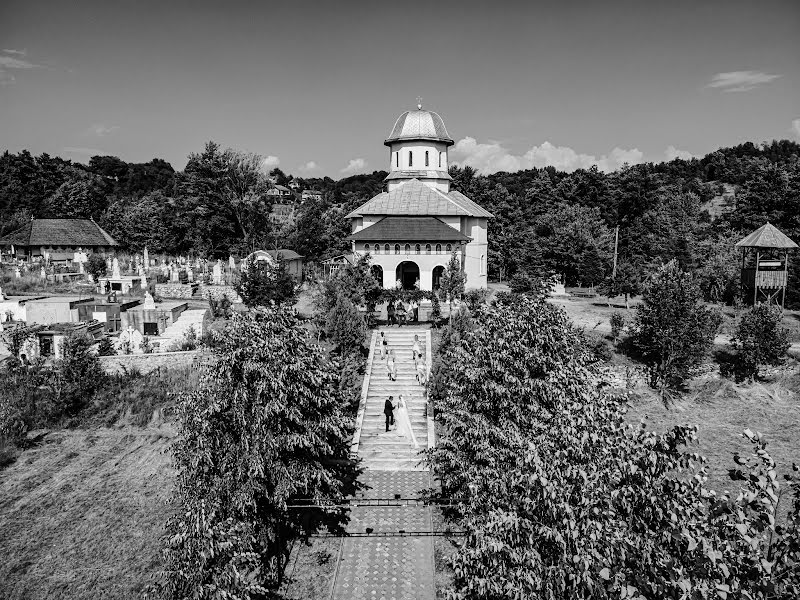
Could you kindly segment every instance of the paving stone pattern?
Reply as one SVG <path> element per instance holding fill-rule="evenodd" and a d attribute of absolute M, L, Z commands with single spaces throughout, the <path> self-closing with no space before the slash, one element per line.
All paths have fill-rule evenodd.
<path fill-rule="evenodd" d="M 352 537 L 343 539 L 332 596 L 334 600 L 431 600 L 435 597 L 433 537 L 413 537 L 413 532 L 430 531 L 432 527 L 430 508 L 423 506 L 361 506 L 351 509 L 348 533 L 364 533 L 368 527 L 375 533 L 395 533 L 403 531 L 411 535 L 407 537 Z M 413 362 L 410 349 L 415 332 L 425 342 L 425 330 L 412 328 L 383 330 L 397 356 L 398 382 L 389 382 L 385 374 L 385 367 L 376 351 L 374 355 L 366 409 L 359 451 L 367 468 L 361 479 L 369 487 L 358 494 L 358 498 L 372 499 L 419 498 L 422 490 L 431 487 L 430 473 L 421 466 L 416 451 L 392 432 L 386 433 L 382 417 L 383 403 L 387 394 L 409 396 L 409 410 L 413 428 L 422 449 L 427 448 L 427 431 L 425 423 L 422 389 L 413 378 Z"/>

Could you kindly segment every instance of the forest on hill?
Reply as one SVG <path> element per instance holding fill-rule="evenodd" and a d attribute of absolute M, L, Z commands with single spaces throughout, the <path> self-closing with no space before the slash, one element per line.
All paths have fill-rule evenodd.
<path fill-rule="evenodd" d="M 739 258 L 733 244 L 768 220 L 794 240 L 800 240 L 800 144 L 783 139 L 758 145 L 750 142 L 718 150 L 698 159 L 631 165 L 607 174 L 595 168 L 566 173 L 550 167 L 484 176 L 467 167 L 451 167 L 452 185 L 495 214 L 489 225 L 489 274 L 492 279 L 510 280 L 520 289 L 550 273 L 560 274 L 568 285 L 607 285 L 612 263 L 615 228 L 619 226 L 619 262 L 614 292 L 637 294 L 646 272 L 675 258 L 683 268 L 697 272 L 707 300 L 733 302 L 737 288 Z M 336 180 L 329 178 L 303 179 L 276 169 L 271 173 L 279 185 L 297 179 L 300 187 L 323 191 L 322 200 L 298 202 L 295 225 L 283 226 L 269 220 L 272 200 L 264 193 L 269 187 L 254 158 L 209 142 L 201 152 L 191 154 L 183 172 L 159 158 L 146 163 L 128 163 L 112 156 L 94 156 L 87 165 L 45 155 L 33 156 L 27 151 L 0 155 L 0 236 L 14 230 L 33 217 L 92 217 L 131 250 L 140 251 L 146 243 L 151 252 L 221 256 L 276 245 L 293 248 L 312 262 L 347 251 L 348 212 L 382 190 L 385 170 Z M 791 261 L 787 305 L 800 307 L 800 260 Z"/>

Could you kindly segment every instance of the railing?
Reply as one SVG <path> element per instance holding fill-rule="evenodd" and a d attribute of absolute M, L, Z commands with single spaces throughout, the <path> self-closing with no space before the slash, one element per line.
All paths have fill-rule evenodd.
<path fill-rule="evenodd" d="M 785 287 L 787 283 L 786 271 L 782 270 L 759 270 L 758 272 L 753 268 L 742 269 L 741 277 L 744 285 L 751 288 L 755 286 L 766 289 L 775 289 Z"/>

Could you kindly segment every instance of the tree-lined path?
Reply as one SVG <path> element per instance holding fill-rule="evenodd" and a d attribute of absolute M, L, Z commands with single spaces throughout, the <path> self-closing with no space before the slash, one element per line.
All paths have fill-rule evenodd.
<path fill-rule="evenodd" d="M 368 383 L 360 430 L 356 432 L 357 452 L 366 468 L 361 480 L 369 486 L 359 497 L 365 499 L 365 505 L 351 509 L 348 533 L 363 534 L 370 528 L 373 537 L 350 537 L 344 539 L 337 567 L 333 591 L 334 600 L 382 599 L 387 600 L 425 600 L 435 598 L 433 538 L 414 536 L 413 532 L 430 531 L 432 527 L 431 512 L 428 506 L 405 506 L 402 499 L 419 498 L 423 489 L 431 487 L 431 474 L 420 463 L 419 451 L 428 448 L 428 423 L 422 386 L 416 382 L 411 347 L 416 333 L 428 358 L 430 354 L 430 337 L 428 329 L 406 327 L 402 328 L 383 328 L 389 347 L 395 351 L 397 372 L 396 382 L 389 380 L 385 361 L 381 360 L 377 341 L 373 340 L 374 349 L 367 370 Z M 391 394 L 396 401 L 401 393 L 406 400 L 411 424 L 421 449 L 416 450 L 409 440 L 398 437 L 394 431 L 385 432 L 384 401 Z M 393 506 L 373 506 L 369 500 L 397 499 Z"/>

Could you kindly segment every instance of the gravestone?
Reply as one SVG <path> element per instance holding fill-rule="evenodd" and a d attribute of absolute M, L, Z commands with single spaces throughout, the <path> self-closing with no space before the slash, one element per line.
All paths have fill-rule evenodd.
<path fill-rule="evenodd" d="M 194 273 L 191 267 L 192 266 L 187 265 L 186 272 L 188 281 L 191 282 L 189 283 L 194 282 Z"/>
<path fill-rule="evenodd" d="M 151 295 L 149 291 L 145 291 L 143 307 L 144 310 L 153 310 L 156 308 L 153 296 Z"/>
<path fill-rule="evenodd" d="M 115 256 L 112 262 L 112 273 L 111 278 L 114 279 L 120 279 L 121 277 L 120 268 L 118 259 Z"/>
<path fill-rule="evenodd" d="M 45 279 L 46 277 L 46 273 L 44 265 L 42 265 L 40 269 L 40 278 Z"/>
<path fill-rule="evenodd" d="M 171 269 L 170 280 L 170 281 L 174 283 L 180 283 L 179 272 L 177 264 L 173 264 Z"/>
<path fill-rule="evenodd" d="M 21 271 L 19 267 L 15 267 L 15 278 L 21 278 Z"/>
<path fill-rule="evenodd" d="M 223 285 L 222 276 L 222 267 L 221 260 L 218 259 L 213 268 L 213 281 L 214 285 Z"/>
<path fill-rule="evenodd" d="M 229 255 L 229 267 L 231 271 L 234 271 L 236 269 L 236 265 L 234 257 L 231 255 Z"/>
<path fill-rule="evenodd" d="M 147 247 L 145 245 L 143 252 L 143 263 L 145 267 L 149 267 L 150 265 L 149 259 L 149 255 Z"/>

